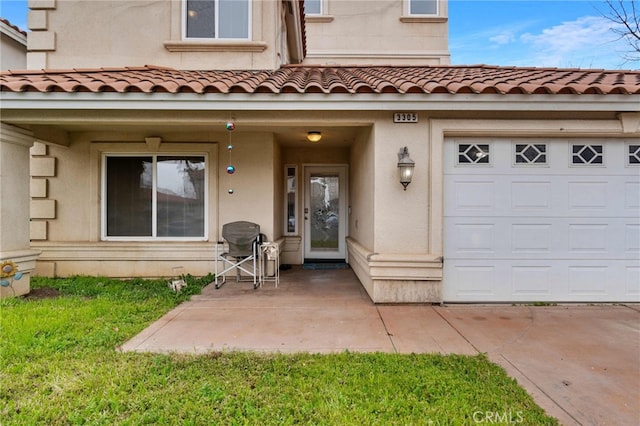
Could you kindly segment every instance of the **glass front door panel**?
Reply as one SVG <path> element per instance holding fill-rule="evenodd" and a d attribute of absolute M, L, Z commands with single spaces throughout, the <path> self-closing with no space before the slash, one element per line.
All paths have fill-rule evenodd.
<path fill-rule="evenodd" d="M 303 234 L 304 254 L 305 261 L 328 260 L 340 260 L 346 259 L 347 197 L 347 170 L 345 165 L 319 165 L 317 166 L 305 166 L 304 205 L 304 230 Z"/>
<path fill-rule="evenodd" d="M 339 207 L 340 193 L 339 176 L 320 176 L 312 175 L 310 181 L 310 209 L 309 214 L 311 239 L 310 240 L 311 251 L 318 252 L 334 251 L 338 249 L 339 245 L 340 215 Z"/>

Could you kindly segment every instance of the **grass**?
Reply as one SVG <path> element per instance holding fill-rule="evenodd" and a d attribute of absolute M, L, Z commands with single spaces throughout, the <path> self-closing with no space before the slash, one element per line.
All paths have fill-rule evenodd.
<path fill-rule="evenodd" d="M 101 278 L 76 277 L 65 279 L 32 279 L 32 288 L 56 288 L 59 297 L 41 299 L 19 298 L 0 300 L 1 351 L 0 368 L 0 420 L 3 425 L 66 424 L 108 425 L 171 424 L 198 425 L 211 424 L 414 425 L 449 425 L 474 424 L 488 413 L 491 418 L 531 425 L 555 424 L 503 370 L 482 356 L 446 356 L 426 354 L 296 354 L 213 353 L 199 356 L 120 353 L 115 349 L 169 310 L 200 290 L 210 279 L 188 278 L 189 285 L 182 294 L 174 294 L 162 280 L 137 280 L 121 281 Z"/>

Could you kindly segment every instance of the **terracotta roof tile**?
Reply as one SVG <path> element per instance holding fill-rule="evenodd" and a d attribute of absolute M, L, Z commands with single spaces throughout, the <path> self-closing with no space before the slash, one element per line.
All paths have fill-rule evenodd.
<path fill-rule="evenodd" d="M 325 93 L 383 93 L 514 94 L 640 94 L 640 71 L 499 67 L 481 65 L 469 66 L 319 66 L 291 65 L 272 71 L 230 71 L 186 71 L 152 66 L 120 68 L 10 71 L 0 73 L 0 89 L 5 92 L 86 92 L 199 93 Z"/>
<path fill-rule="evenodd" d="M 17 26 L 13 24 L 8 20 L 4 18 L 0 17 L 0 21 L 4 23 L 6 25 L 10 27 L 21 34 L 22 35 L 26 37 L 28 33 Z"/>

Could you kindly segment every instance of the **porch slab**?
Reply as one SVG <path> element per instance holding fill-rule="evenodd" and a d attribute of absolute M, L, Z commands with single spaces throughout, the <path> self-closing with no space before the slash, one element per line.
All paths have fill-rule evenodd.
<path fill-rule="evenodd" d="M 229 281 L 217 291 L 212 284 L 206 287 L 200 295 L 174 309 L 121 347 L 122 351 L 156 352 L 203 353 L 214 351 L 301 352 L 326 353 L 347 351 L 368 352 L 428 352 L 473 354 L 477 352 L 428 305 L 387 306 L 374 304 L 350 269 L 312 271 L 294 268 L 281 274 L 281 280 L 277 289 L 273 283 L 267 283 L 255 291 L 250 283 Z"/>
<path fill-rule="evenodd" d="M 375 305 L 350 269 L 311 271 L 295 268 L 282 273 L 278 289 L 271 282 L 256 291 L 251 284 L 231 281 L 217 291 L 210 285 L 199 295 L 174 309 L 121 347 L 123 351 L 170 353 L 202 353 L 212 351 L 301 352 L 326 353 L 347 351 L 368 352 L 485 354 L 494 362 L 500 365 L 526 389 L 540 406 L 564 425 L 597 424 L 637 424 L 640 414 L 640 308 L 638 304 L 612 305 L 513 306 L 509 305 Z"/>

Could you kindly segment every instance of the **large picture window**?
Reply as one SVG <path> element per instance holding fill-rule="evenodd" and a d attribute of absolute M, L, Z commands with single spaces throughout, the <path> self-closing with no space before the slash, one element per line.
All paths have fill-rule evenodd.
<path fill-rule="evenodd" d="M 250 37 L 249 32 L 250 0 L 184 0 L 184 8 L 185 38 L 208 39 L 247 39 Z"/>
<path fill-rule="evenodd" d="M 205 238 L 206 198 L 206 160 L 204 155 L 141 155 L 137 156 L 105 155 L 104 160 L 104 219 L 103 236 L 107 238 L 128 238 L 137 239 L 160 238 Z"/>

